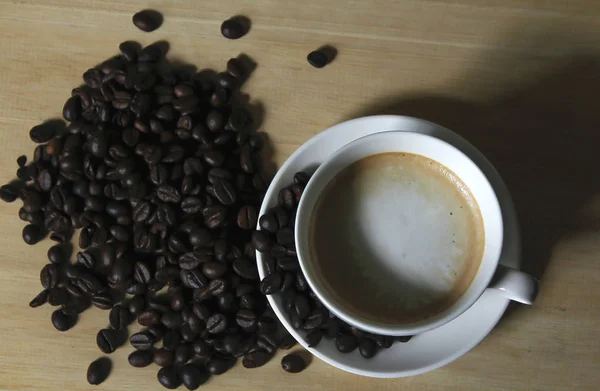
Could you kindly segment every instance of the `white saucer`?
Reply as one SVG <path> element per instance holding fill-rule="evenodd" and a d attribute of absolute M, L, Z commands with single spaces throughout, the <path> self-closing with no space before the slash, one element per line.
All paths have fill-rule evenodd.
<path fill-rule="evenodd" d="M 285 314 L 279 295 L 268 296 L 268 300 L 281 322 L 303 347 L 324 361 L 338 368 L 358 375 L 381 378 L 391 378 L 418 375 L 441 367 L 455 360 L 476 346 L 492 329 L 502 316 L 510 301 L 496 291 L 488 289 L 472 307 L 456 319 L 434 330 L 415 336 L 407 343 L 396 343 L 389 349 L 381 349 L 373 359 L 364 359 L 357 350 L 347 355 L 338 352 L 333 341 L 324 338 L 316 348 L 309 348 L 303 339 L 305 332 L 294 330 Z M 277 196 L 280 189 L 292 183 L 293 175 L 299 171 L 315 172 L 316 168 L 339 148 L 356 139 L 374 133 L 393 130 L 423 133 L 439 138 L 455 146 L 469 156 L 482 170 L 494 188 L 501 205 L 504 224 L 504 242 L 500 263 L 519 269 L 520 263 L 520 237 L 516 215 L 510 194 L 496 170 L 479 151 L 458 135 L 447 129 L 427 121 L 403 116 L 371 116 L 348 121 L 334 126 L 313 137 L 292 154 L 280 169 L 270 185 L 261 208 L 260 216 L 277 203 Z M 257 261 L 260 277 L 264 277 L 264 269 L 261 254 L 257 252 Z"/>

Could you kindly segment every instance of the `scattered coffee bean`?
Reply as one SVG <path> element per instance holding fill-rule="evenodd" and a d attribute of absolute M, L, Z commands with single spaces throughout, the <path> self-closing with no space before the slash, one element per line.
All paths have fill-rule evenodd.
<path fill-rule="evenodd" d="M 244 356 L 242 361 L 242 365 L 246 368 L 255 368 L 260 367 L 264 365 L 272 358 L 272 354 L 268 353 L 269 352 L 257 350 Z"/>
<path fill-rule="evenodd" d="M 289 354 L 284 356 L 281 361 L 281 365 L 284 370 L 289 373 L 298 373 L 304 370 L 306 366 L 306 363 L 302 357 L 297 354 Z"/>
<path fill-rule="evenodd" d="M 54 311 L 51 318 L 53 326 L 59 331 L 66 331 L 73 327 L 77 321 L 77 317 L 72 315 L 68 315 L 59 309 Z"/>
<path fill-rule="evenodd" d="M 315 50 L 308 54 L 307 59 L 309 63 L 310 64 L 316 68 L 323 68 L 328 62 L 329 61 L 327 55 L 323 52 L 319 50 Z"/>
<path fill-rule="evenodd" d="M 234 18 L 226 20 L 222 23 L 221 28 L 221 32 L 224 37 L 230 39 L 238 39 L 245 35 L 246 33 L 245 29 L 243 25 L 239 20 Z"/>
<path fill-rule="evenodd" d="M 116 331 L 111 329 L 101 329 L 97 334 L 96 340 L 98 348 L 103 352 L 108 354 L 114 352 L 118 346 L 119 337 Z"/>
<path fill-rule="evenodd" d="M 163 367 L 158 371 L 157 376 L 159 383 L 164 387 L 168 389 L 175 389 L 179 387 L 181 383 L 180 379 L 175 368 L 173 367 Z"/>
<path fill-rule="evenodd" d="M 152 10 L 142 10 L 133 15 L 132 20 L 135 26 L 141 30 L 145 32 L 151 32 L 157 29 L 161 26 L 163 18 L 159 12 Z"/>
<path fill-rule="evenodd" d="M 181 379 L 185 387 L 190 390 L 195 390 L 206 381 L 207 378 L 197 365 L 193 364 L 185 364 L 181 369 Z"/>
<path fill-rule="evenodd" d="M 377 347 L 376 343 L 372 340 L 367 338 L 365 338 L 360 341 L 359 346 L 359 351 L 362 356 L 366 358 L 370 358 L 374 357 L 377 351 Z"/>
<path fill-rule="evenodd" d="M 38 307 L 44 304 L 48 301 L 48 292 L 47 290 L 43 290 L 30 301 L 29 306 L 32 308 Z"/>
<path fill-rule="evenodd" d="M 129 364 L 134 367 L 139 367 L 137 368 L 145 367 L 149 365 L 153 362 L 153 352 L 146 350 L 136 350 L 129 355 L 128 360 Z"/>
<path fill-rule="evenodd" d="M 110 360 L 106 357 L 102 357 L 92 362 L 89 366 L 87 372 L 87 379 L 88 383 L 92 385 L 96 385 L 100 384 L 105 381 L 108 377 L 112 368 L 112 364 Z"/>

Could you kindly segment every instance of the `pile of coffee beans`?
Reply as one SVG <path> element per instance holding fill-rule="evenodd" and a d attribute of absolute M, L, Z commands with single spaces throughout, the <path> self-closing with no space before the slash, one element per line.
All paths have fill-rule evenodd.
<path fill-rule="evenodd" d="M 255 231 L 252 236 L 252 245 L 261 253 L 266 273 L 260 284 L 260 290 L 263 295 L 281 294 L 285 312 L 292 327 L 304 333 L 307 344 L 311 347 L 317 346 L 324 338 L 334 339 L 337 350 L 342 353 L 350 353 L 357 349 L 364 358 L 373 358 L 379 349 L 390 348 L 395 341 L 408 342 L 411 337 L 395 337 L 371 334 L 349 325 L 333 315 L 321 302 L 309 286 L 301 269 L 297 256 L 294 238 L 294 229 L 297 210 L 301 196 L 310 178 L 306 172 L 299 172 L 294 175 L 292 184 L 281 189 L 278 195 L 278 205 L 267 211 L 259 220 L 260 230 Z"/>
<path fill-rule="evenodd" d="M 29 303 L 32 308 L 48 303 L 57 308 L 50 318 L 56 330 L 67 331 L 77 323 L 78 315 L 92 305 L 108 312 L 110 327 L 99 330 L 96 339 L 99 350 L 109 355 L 126 341 L 128 324 L 135 320 L 145 328 L 128 339 L 136 351 L 128 358 L 133 367 L 143 367 L 153 362 L 162 367 L 157 376 L 162 385 L 171 388 L 182 383 L 191 389 L 198 386 L 205 373 L 222 374 L 241 356 L 246 367 L 256 368 L 267 362 L 281 343 L 276 317 L 266 314 L 267 300 L 260 292 L 251 236 L 267 183 L 261 172 L 259 153 L 263 145 L 249 110 L 234 99 L 235 92 L 245 75 L 244 64 L 236 58 L 229 60 L 226 73 L 193 73 L 172 67 L 164 57 L 164 45 L 157 43 L 142 48 L 138 43 L 129 41 L 120 44 L 120 54 L 83 73 L 84 86 L 76 87 L 62 109 L 66 123 L 47 122 L 30 129 L 30 139 L 38 144 L 29 163 L 25 157 L 18 158 L 17 180 L 0 188 L 0 199 L 9 202 L 22 199 L 19 217 L 29 224 L 23 229 L 23 240 L 32 246 L 48 235 L 57 243 L 48 250 L 48 262 L 39 273 L 43 290 Z M 89 365 L 88 380 L 96 384 L 106 378 L 104 360 Z M 80 250 L 72 261 L 70 241 L 77 229 Z"/>

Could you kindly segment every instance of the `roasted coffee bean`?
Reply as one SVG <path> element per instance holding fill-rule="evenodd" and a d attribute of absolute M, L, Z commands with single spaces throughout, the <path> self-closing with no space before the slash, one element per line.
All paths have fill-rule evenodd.
<path fill-rule="evenodd" d="M 168 389 L 175 389 L 179 387 L 181 383 L 180 379 L 175 368 L 173 367 L 163 367 L 158 371 L 157 376 L 159 383 L 164 387 Z"/>
<path fill-rule="evenodd" d="M 163 347 L 166 349 L 171 350 L 175 350 L 178 345 L 179 345 L 181 341 L 181 337 L 180 333 L 176 330 L 169 330 L 164 334 L 163 339 Z"/>
<path fill-rule="evenodd" d="M 198 269 L 194 269 L 188 270 L 182 269 L 180 272 L 180 278 L 184 286 L 191 289 L 199 289 L 204 287 L 208 284 L 206 278 L 202 272 Z"/>
<path fill-rule="evenodd" d="M 317 329 L 310 332 L 305 336 L 305 339 L 309 347 L 313 347 L 317 346 L 320 342 L 322 338 L 323 334 L 322 331 Z M 337 340 L 336 338 L 336 342 L 337 344 Z M 339 351 L 339 346 L 338 349 Z"/>
<path fill-rule="evenodd" d="M 10 185 L 4 185 L 0 187 L 0 199 L 5 202 L 14 202 L 18 197 L 18 193 L 17 189 Z"/>
<path fill-rule="evenodd" d="M 86 252 L 78 252 L 76 256 L 77 262 L 80 265 L 85 267 L 89 269 L 93 269 L 95 265 L 95 263 L 94 259 L 90 253 Z"/>
<path fill-rule="evenodd" d="M 151 349 L 155 341 L 153 336 L 147 332 L 139 332 L 132 335 L 129 340 L 131 345 L 137 350 L 145 351 Z"/>
<path fill-rule="evenodd" d="M 227 62 L 226 69 L 227 67 L 227 72 L 232 76 L 236 78 L 240 78 L 243 74 L 243 66 L 240 60 L 236 58 L 232 58 Z"/>
<path fill-rule="evenodd" d="M 219 358 L 210 358 L 206 363 L 206 369 L 210 374 L 215 375 L 220 375 L 226 372 L 230 369 L 232 365 L 231 361 Z"/>
<path fill-rule="evenodd" d="M 237 220 L 238 225 L 241 229 L 250 230 L 255 228 L 257 220 L 257 214 L 256 209 L 252 206 L 245 206 L 240 209 L 238 213 Z"/>
<path fill-rule="evenodd" d="M 277 349 L 277 341 L 276 337 L 268 334 L 262 334 L 257 337 L 256 345 L 261 349 L 265 350 L 271 354 L 275 353 Z"/>
<path fill-rule="evenodd" d="M 323 52 L 319 50 L 318 50 L 310 52 L 307 56 L 307 60 L 313 67 L 318 68 L 323 68 L 329 61 L 327 55 Z"/>
<path fill-rule="evenodd" d="M 233 18 L 227 20 L 222 23 L 221 28 L 221 32 L 224 37 L 230 39 L 238 39 L 245 35 L 246 33 L 244 26 L 238 19 Z"/>
<path fill-rule="evenodd" d="M 77 320 L 77 316 L 69 315 L 66 314 L 59 309 L 57 309 L 52 313 L 51 320 L 54 327 L 59 331 L 66 331 L 70 329 L 70 328 L 74 326 Z"/>
<path fill-rule="evenodd" d="M 394 338 L 396 339 L 395 340 L 402 343 L 405 343 L 411 340 L 412 336 L 398 336 Z"/>
<path fill-rule="evenodd" d="M 181 379 L 185 387 L 190 390 L 195 390 L 207 380 L 208 376 L 204 373 L 200 369 L 197 365 L 191 363 L 184 365 L 181 369 Z"/>
<path fill-rule="evenodd" d="M 306 368 L 306 363 L 300 355 L 296 354 L 289 354 L 284 356 L 281 361 L 281 365 L 284 370 L 289 373 L 298 373 L 302 371 Z"/>
<path fill-rule="evenodd" d="M 377 335 L 373 335 L 372 339 L 373 339 L 380 348 L 388 349 L 389 348 L 393 345 L 394 339 L 393 337 L 389 336 Z"/>
<path fill-rule="evenodd" d="M 174 360 L 177 365 L 182 365 L 188 362 L 190 358 L 191 358 L 193 354 L 193 350 L 191 345 L 185 344 L 181 344 L 175 349 L 174 356 Z"/>
<path fill-rule="evenodd" d="M 377 347 L 376 343 L 372 340 L 367 338 L 365 338 L 360 341 L 359 346 L 359 351 L 362 356 L 366 358 L 370 358 L 374 357 L 377 352 Z"/>
<path fill-rule="evenodd" d="M 201 213 L 203 207 L 203 203 L 201 199 L 197 197 L 192 196 L 188 196 L 183 199 L 181 204 L 181 208 L 184 213 L 191 214 Z"/>
<path fill-rule="evenodd" d="M 43 290 L 30 301 L 29 306 L 32 308 L 38 307 L 46 303 L 48 299 L 48 292 L 47 290 Z"/>
<path fill-rule="evenodd" d="M 68 257 L 68 255 L 65 246 L 63 245 L 58 244 L 58 245 L 51 246 L 47 253 L 47 256 L 50 262 L 54 264 L 61 264 L 65 263 Z"/>
<path fill-rule="evenodd" d="M 37 125 L 30 129 L 29 135 L 32 141 L 36 143 L 43 143 L 47 142 L 54 137 L 55 132 L 56 128 L 50 123 L 46 123 Z"/>
<path fill-rule="evenodd" d="M 148 326 L 158 324 L 160 321 L 161 316 L 159 312 L 154 310 L 146 310 L 138 315 L 138 323 L 143 326 Z"/>
<path fill-rule="evenodd" d="M 112 309 L 113 305 L 113 301 L 112 298 L 108 292 L 99 292 L 92 297 L 92 304 L 98 308 L 105 310 L 107 310 Z"/>
<path fill-rule="evenodd" d="M 260 283 L 260 289 L 261 293 L 265 295 L 269 295 L 274 294 L 280 291 L 282 287 L 282 279 L 281 275 L 276 273 L 272 273 L 265 277 Z"/>
<path fill-rule="evenodd" d="M 263 253 L 266 252 L 270 251 L 271 245 L 272 245 L 270 240 L 266 232 L 260 231 L 254 231 L 252 234 L 252 243 L 258 251 Z"/>
<path fill-rule="evenodd" d="M 103 352 L 108 354 L 114 352 L 118 346 L 119 341 L 119 337 L 116 331 L 111 329 L 101 329 L 97 334 L 96 340 L 98 348 Z"/>
<path fill-rule="evenodd" d="M 214 279 L 222 277 L 227 271 L 227 266 L 221 263 L 217 262 L 207 262 L 202 265 L 202 270 L 205 276 L 210 279 Z"/>
<path fill-rule="evenodd" d="M 164 313 L 163 314 L 161 318 L 161 323 L 166 327 L 170 329 L 179 328 L 183 325 L 183 320 L 180 312 L 173 311 L 169 311 Z"/>
<path fill-rule="evenodd" d="M 295 346 L 297 342 L 291 334 L 287 333 L 286 333 L 281 340 L 279 347 L 281 349 L 288 350 Z"/>
<path fill-rule="evenodd" d="M 37 225 L 29 224 L 23 228 L 22 236 L 23 240 L 26 244 L 33 245 L 39 242 L 44 237 L 44 233 L 41 227 Z"/>
<path fill-rule="evenodd" d="M 157 349 L 154 353 L 153 360 L 155 364 L 161 367 L 168 367 L 172 365 L 174 361 L 174 357 L 173 352 L 164 348 L 159 348 L 161 349 Z"/>
<path fill-rule="evenodd" d="M 46 264 L 42 269 L 40 273 L 40 278 L 41 284 L 44 289 L 48 289 L 53 288 L 57 286 L 59 282 L 59 271 L 57 266 L 53 264 Z"/>
<path fill-rule="evenodd" d="M 136 281 L 143 284 L 147 284 L 151 279 L 152 278 L 152 274 L 150 269 L 146 263 L 139 261 L 134 264 L 134 271 L 133 276 L 135 280 Z"/>
<path fill-rule="evenodd" d="M 146 306 L 146 303 L 144 297 L 139 295 L 135 296 L 129 300 L 128 307 L 129 311 L 132 315 L 136 316 L 142 313 Z"/>
<path fill-rule="evenodd" d="M 266 316 L 260 316 L 262 317 L 258 318 L 257 325 L 258 332 L 261 334 L 272 334 L 276 332 L 277 330 L 277 321 L 274 319 L 270 317 Z"/>
<path fill-rule="evenodd" d="M 298 261 L 297 258 L 291 257 L 282 257 L 277 259 L 277 265 L 281 270 L 286 271 L 295 271 L 300 269 L 300 266 Z"/>
<path fill-rule="evenodd" d="M 272 358 L 272 354 L 265 351 L 260 351 L 258 350 L 251 353 L 245 355 L 242 360 L 242 365 L 246 368 L 255 368 L 260 367 L 264 365 Z"/>
<path fill-rule="evenodd" d="M 241 277 L 246 279 L 253 280 L 258 279 L 258 272 L 255 263 L 249 261 L 244 259 L 237 259 L 233 261 L 232 266 L 234 272 Z"/>
<path fill-rule="evenodd" d="M 352 335 L 345 334 L 341 334 L 336 337 L 335 341 L 337 350 L 342 353 L 349 353 L 355 350 L 358 345 L 358 341 L 356 337 Z"/>
<path fill-rule="evenodd" d="M 130 319 L 130 315 L 129 310 L 121 305 L 115 305 L 111 310 L 109 316 L 109 320 L 111 327 L 117 330 L 123 330 L 127 328 Z"/>
<path fill-rule="evenodd" d="M 133 352 L 128 356 L 128 361 L 131 366 L 140 368 L 145 367 L 149 365 L 153 362 L 153 352 L 146 350 L 147 351 L 141 350 L 137 350 Z"/>
<path fill-rule="evenodd" d="M 255 326 L 256 325 L 257 317 L 255 313 L 247 309 L 241 309 L 237 312 L 236 317 L 236 323 L 241 327 L 245 329 L 249 329 Z"/>
<path fill-rule="evenodd" d="M 227 328 L 227 319 L 225 315 L 217 313 L 207 319 L 206 326 L 209 333 L 214 334 L 222 332 Z"/>
<path fill-rule="evenodd" d="M 98 385 L 105 381 L 108 377 L 110 373 L 112 368 L 112 364 L 110 360 L 106 357 L 102 357 L 92 362 L 89 366 L 87 372 L 87 380 L 89 384 L 94 385 Z"/>
<path fill-rule="evenodd" d="M 254 164 L 252 158 L 252 152 L 249 145 L 245 144 L 247 145 L 242 146 L 240 154 L 240 166 L 244 172 L 251 174 L 254 173 Z"/>
<path fill-rule="evenodd" d="M 208 207 L 203 208 L 202 213 L 206 227 L 210 229 L 215 229 L 221 227 L 225 222 L 227 215 L 227 210 L 224 206 L 218 205 L 206 206 Z"/>
<path fill-rule="evenodd" d="M 132 20 L 134 25 L 141 30 L 145 32 L 151 32 L 159 28 L 162 23 L 163 18 L 159 12 L 152 10 L 147 9 L 138 12 L 133 15 Z"/>

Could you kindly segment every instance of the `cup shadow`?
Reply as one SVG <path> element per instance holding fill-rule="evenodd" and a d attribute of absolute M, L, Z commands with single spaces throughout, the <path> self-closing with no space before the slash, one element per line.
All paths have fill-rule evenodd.
<path fill-rule="evenodd" d="M 597 92 L 600 86 L 600 56 L 575 56 L 566 61 L 560 61 L 563 65 L 503 94 L 474 101 L 468 101 L 431 93 L 416 93 L 376 102 L 352 117 L 381 114 L 395 114 L 421 118 L 449 128 L 463 137 L 483 153 L 500 173 L 513 197 L 521 227 L 522 245 L 522 270 L 542 280 L 540 294 L 543 295 L 543 275 L 549 264 L 553 247 L 562 238 L 600 227 L 598 216 L 586 212 L 586 208 L 600 192 L 600 177 L 597 169 L 600 165 L 600 111 L 597 107 Z M 468 77 L 463 83 L 473 83 Z"/>

